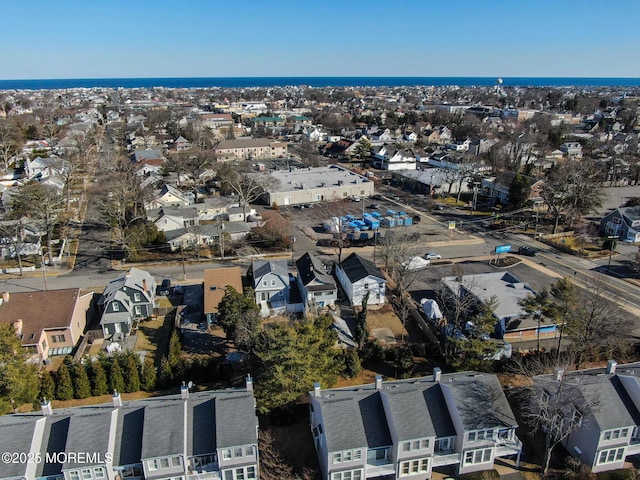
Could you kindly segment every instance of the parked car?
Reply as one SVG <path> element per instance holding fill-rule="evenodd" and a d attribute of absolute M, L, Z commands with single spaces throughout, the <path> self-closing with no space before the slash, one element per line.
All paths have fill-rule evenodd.
<path fill-rule="evenodd" d="M 537 252 L 537 250 L 531 247 L 525 246 L 520 246 L 518 252 L 521 255 L 528 256 L 532 256 L 530 257 L 536 256 Z"/>
<path fill-rule="evenodd" d="M 425 258 L 429 260 L 435 260 L 440 259 L 443 257 L 439 254 L 434 252 L 429 252 L 425 254 L 424 257 Z"/>
<path fill-rule="evenodd" d="M 161 285 L 157 287 L 157 289 L 158 295 L 165 296 L 171 295 L 170 294 L 171 284 L 171 280 L 169 279 L 163 279 Z"/>
<path fill-rule="evenodd" d="M 375 203 L 371 204 L 366 208 L 373 209 L 377 209 L 379 208 L 379 204 Z"/>

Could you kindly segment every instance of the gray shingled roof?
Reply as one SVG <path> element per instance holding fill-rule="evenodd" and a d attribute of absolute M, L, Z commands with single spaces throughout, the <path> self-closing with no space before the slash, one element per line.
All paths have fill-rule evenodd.
<path fill-rule="evenodd" d="M 237 394 L 231 394 L 227 396 L 220 396 L 215 399 L 216 425 L 215 434 L 218 449 L 237 445 L 257 444 L 257 417 L 253 413 L 255 410 L 255 401 L 252 393 L 238 391 Z M 253 414 L 246 414 L 251 411 Z M 244 414 L 239 414 L 239 412 L 244 412 Z"/>
<path fill-rule="evenodd" d="M 145 410 L 144 406 L 137 403 L 127 405 L 121 409 L 118 419 L 116 438 L 113 455 L 114 454 L 113 465 L 131 465 L 139 462 L 141 458 L 142 446 L 142 439 Z"/>
<path fill-rule="evenodd" d="M 148 405 L 145 410 L 141 457 L 144 458 L 153 458 L 163 456 L 173 455 L 182 453 L 184 449 L 184 413 L 183 408 L 176 408 L 175 402 L 169 402 L 167 403 Z"/>
<path fill-rule="evenodd" d="M 41 458 L 45 458 L 47 452 L 52 453 L 66 452 L 66 445 L 70 421 L 70 414 L 65 412 L 57 413 L 52 417 L 47 417 L 40 450 Z M 39 477 L 59 474 L 62 468 L 62 464 L 56 464 L 43 462 L 38 464 L 35 477 Z"/>
<path fill-rule="evenodd" d="M 0 426 L 2 433 L 0 437 L 0 452 L 30 452 L 31 440 L 34 432 L 35 422 L 22 422 L 15 419 L 11 416 L 0 416 Z M 25 476 L 27 467 L 26 463 L 16 462 L 9 462 L 3 461 L 0 473 L 0 477 L 5 478 Z"/>
<path fill-rule="evenodd" d="M 509 427 L 517 427 L 518 425 L 496 375 L 472 373 L 463 373 L 444 376 L 441 384 L 442 388 L 450 390 L 454 398 L 456 409 L 465 430 L 475 430 L 502 426 Z"/>
<path fill-rule="evenodd" d="M 382 392 L 388 402 L 390 416 L 397 433 L 399 441 L 435 436 L 435 429 L 430 416 L 428 406 L 425 402 L 425 397 L 423 393 L 420 389 L 410 389 L 412 390 L 389 391 Z"/>
<path fill-rule="evenodd" d="M 98 409 L 87 414 L 73 415 L 70 421 L 66 445 L 67 452 L 79 452 L 100 453 L 101 455 L 95 457 L 93 465 L 98 465 L 104 462 L 104 453 L 109 452 L 109 437 L 112 411 L 105 409 Z M 68 461 L 63 464 L 64 469 L 87 465 L 88 464 L 82 462 Z M 72 457 L 68 457 L 68 460 L 76 460 Z"/>

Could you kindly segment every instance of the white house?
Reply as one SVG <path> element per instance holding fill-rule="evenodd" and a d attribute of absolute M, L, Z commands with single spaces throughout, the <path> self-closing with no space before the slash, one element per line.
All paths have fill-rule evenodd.
<path fill-rule="evenodd" d="M 386 281 L 383 275 L 378 268 L 373 262 L 363 258 L 356 254 L 352 253 L 336 267 L 335 273 L 336 277 L 346 293 L 350 301 L 351 305 L 360 305 L 367 294 L 368 294 L 367 304 L 385 304 Z"/>
<path fill-rule="evenodd" d="M 330 274 L 325 266 L 318 257 L 307 252 L 295 262 L 298 273 L 297 280 L 305 310 L 312 308 L 323 308 L 335 304 L 337 297 L 337 286 L 334 277 Z"/>

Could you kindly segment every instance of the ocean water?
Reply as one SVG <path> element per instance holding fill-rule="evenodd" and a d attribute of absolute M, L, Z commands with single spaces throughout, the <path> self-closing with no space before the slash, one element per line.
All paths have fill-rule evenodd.
<path fill-rule="evenodd" d="M 282 86 L 340 87 L 427 86 L 438 86 L 487 87 L 496 85 L 496 77 L 217 77 L 198 77 L 194 78 L 117 78 L 95 79 L 50 79 L 28 80 L 0 80 L 0 90 L 31 90 L 103 87 L 104 88 L 151 88 L 155 87 L 176 88 L 240 88 Z M 519 87 L 636 87 L 640 86 L 640 78 L 530 77 L 503 77 L 503 86 Z"/>

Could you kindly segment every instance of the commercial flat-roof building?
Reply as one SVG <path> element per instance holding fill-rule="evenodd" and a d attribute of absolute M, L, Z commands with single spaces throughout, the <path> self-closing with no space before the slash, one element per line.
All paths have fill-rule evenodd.
<path fill-rule="evenodd" d="M 353 197 L 366 197 L 374 194 L 374 183 L 365 177 L 337 165 L 327 167 L 307 168 L 274 171 L 269 174 L 277 180 L 276 184 L 263 194 L 262 200 L 269 205 L 276 204 L 280 206 L 346 199 Z"/>

